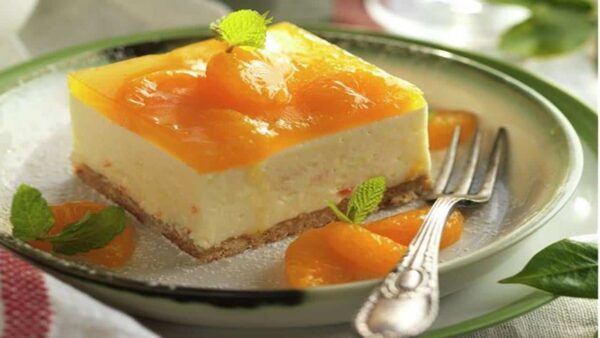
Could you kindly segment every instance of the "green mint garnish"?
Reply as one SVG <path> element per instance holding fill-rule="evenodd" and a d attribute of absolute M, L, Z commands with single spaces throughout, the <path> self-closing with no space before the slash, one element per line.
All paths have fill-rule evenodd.
<path fill-rule="evenodd" d="M 54 251 L 64 254 L 73 254 L 103 247 L 124 230 L 127 221 L 124 210 L 119 207 L 110 206 L 97 213 L 87 213 L 81 220 L 67 226 L 58 235 L 48 236 L 48 233 L 53 226 L 55 222 L 52 212 L 40 191 L 33 187 L 24 184 L 19 186 L 12 200 L 10 220 L 13 225 L 13 236 L 23 241 L 38 240 L 48 240 L 52 243 Z"/>
<path fill-rule="evenodd" d="M 79 252 L 83 252 L 104 247 L 116 236 L 122 232 L 126 226 L 127 220 L 124 210 L 120 207 L 110 206 L 96 213 L 88 213 L 79 221 L 65 227 L 62 232 L 55 236 L 51 236 L 47 238 L 52 243 L 54 251 L 62 254 L 71 255 Z"/>
<path fill-rule="evenodd" d="M 328 202 L 328 206 L 334 213 L 338 219 L 344 222 L 349 223 L 353 223 L 353 221 L 348 218 L 333 202 Z"/>
<path fill-rule="evenodd" d="M 375 176 L 363 182 L 354 189 L 349 200 L 346 214 L 340 211 L 335 204 L 331 203 L 328 204 L 337 217 L 342 221 L 350 223 L 359 224 L 363 222 L 366 218 L 366 217 L 377 209 L 383 198 L 386 187 L 386 180 L 384 176 Z"/>
<path fill-rule="evenodd" d="M 261 14 L 253 10 L 240 10 L 229 14 L 214 22 L 209 26 L 218 39 L 227 42 L 229 45 L 228 52 L 237 46 L 250 48 L 263 48 L 266 40 L 267 26 L 271 23 L 272 19 L 268 17 L 268 12 Z"/>
<path fill-rule="evenodd" d="M 22 184 L 18 188 L 12 199 L 10 220 L 13 225 L 13 235 L 22 240 L 32 240 L 45 235 L 52 227 L 54 223 L 53 215 L 46 201 L 39 190 L 28 185 Z"/>

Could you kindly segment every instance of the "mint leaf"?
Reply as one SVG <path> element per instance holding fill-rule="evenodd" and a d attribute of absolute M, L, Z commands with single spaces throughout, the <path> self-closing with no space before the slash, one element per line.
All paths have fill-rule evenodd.
<path fill-rule="evenodd" d="M 339 220 L 344 221 L 342 222 L 352 223 L 352 221 L 332 202 L 328 202 L 328 206 L 334 213 Z"/>
<path fill-rule="evenodd" d="M 271 23 L 272 19 L 268 17 L 268 13 L 260 14 L 253 10 L 240 10 L 229 14 L 218 20 L 209 26 L 218 39 L 226 41 L 229 45 L 228 51 L 237 46 L 256 48 L 263 48 L 266 40 L 267 26 Z"/>
<path fill-rule="evenodd" d="M 506 4 L 519 5 L 530 8 L 534 8 L 535 6 L 544 5 L 569 9 L 592 10 L 595 8 L 595 0 L 488 0 L 489 2 L 501 4 Z"/>
<path fill-rule="evenodd" d="M 107 245 L 113 238 L 124 230 L 127 220 L 123 209 L 115 206 L 108 207 L 97 213 L 88 213 L 79 221 L 65 227 L 59 234 L 51 236 L 47 235 L 55 222 L 52 212 L 39 190 L 30 186 L 22 184 L 18 188 L 12 200 L 10 220 L 13 225 L 13 236 L 25 241 L 41 239 L 51 241 L 55 252 L 66 254 L 73 254 L 103 247 Z"/>
<path fill-rule="evenodd" d="M 357 224 L 362 223 L 369 214 L 376 210 L 383 198 L 386 186 L 386 180 L 384 176 L 376 176 L 365 181 L 356 187 L 351 194 L 348 205 L 347 217 L 354 223 Z"/>
<path fill-rule="evenodd" d="M 13 226 L 12 232 L 14 237 L 25 241 L 32 240 L 47 234 L 54 224 L 54 217 L 46 201 L 39 190 L 28 185 L 22 184 L 18 188 L 12 200 L 10 220 Z"/>
<path fill-rule="evenodd" d="M 594 18 L 587 12 L 575 9 L 554 8 L 546 6 L 536 6 L 532 11 L 532 15 L 526 20 L 518 24 L 511 28 L 502 35 L 500 43 L 500 48 L 517 55 L 528 56 L 549 56 L 571 51 L 581 46 L 589 40 L 595 32 L 596 26 Z"/>
<path fill-rule="evenodd" d="M 515 283 L 528 285 L 561 296 L 592 298 L 598 298 L 598 252 L 597 243 L 587 243 L 564 239 L 548 246 L 532 257 L 523 270 L 511 277 L 498 281 L 502 283 Z"/>
<path fill-rule="evenodd" d="M 97 213 L 88 213 L 79 221 L 69 225 L 58 235 L 43 238 L 51 241 L 54 252 L 70 255 L 104 247 L 116 236 L 122 232 L 125 228 L 127 220 L 124 210 L 120 207 L 110 206 Z"/>

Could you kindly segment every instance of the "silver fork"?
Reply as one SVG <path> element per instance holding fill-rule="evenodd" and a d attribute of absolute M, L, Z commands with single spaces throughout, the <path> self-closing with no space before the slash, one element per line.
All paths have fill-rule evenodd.
<path fill-rule="evenodd" d="M 429 328 L 437 316 L 439 304 L 438 265 L 439 246 L 444 226 L 452 210 L 463 202 L 485 203 L 491 198 L 500 166 L 504 160 L 507 143 L 507 133 L 503 127 L 498 130 L 480 190 L 476 193 L 469 194 L 479 160 L 481 134 L 478 130 L 473 138 L 464 173 L 453 191 L 448 193 L 448 185 L 455 163 L 461 128 L 456 128 L 440 172 L 428 200 L 435 201 L 418 233 L 410 244 L 404 258 L 386 277 L 380 286 L 374 290 L 358 312 L 354 322 L 356 331 L 363 337 L 411 337 L 422 333 Z"/>

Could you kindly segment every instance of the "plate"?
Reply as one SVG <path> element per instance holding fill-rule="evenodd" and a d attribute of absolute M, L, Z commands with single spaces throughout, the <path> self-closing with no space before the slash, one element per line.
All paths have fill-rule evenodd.
<path fill-rule="evenodd" d="M 448 294 L 464 287 L 489 273 L 498 262 L 516 249 L 510 247 L 544 225 L 564 204 L 576 186 L 582 167 L 582 154 L 577 135 L 561 113 L 542 96 L 507 75 L 445 50 L 402 39 L 321 28 L 315 30 L 318 34 L 415 83 L 426 92 L 431 104 L 452 108 L 462 108 L 481 112 L 484 129 L 490 130 L 500 125 L 507 125 L 511 134 L 511 158 L 507 180 L 501 185 L 495 201 L 482 209 L 470 210 L 468 232 L 458 245 L 443 254 L 445 260 L 441 267 L 442 289 Z M 158 261 L 157 255 L 142 254 L 137 268 L 115 274 L 95 270 L 30 249 L 4 234 L 0 239 L 4 245 L 106 301 L 138 314 L 177 322 L 234 326 L 302 326 L 347 321 L 375 282 L 371 281 L 305 290 L 264 290 L 266 284 L 270 288 L 281 286 L 281 266 L 277 267 L 269 257 L 281 257 L 284 242 L 234 258 L 220 261 L 206 268 L 190 263 L 181 264 L 188 256 L 168 253 Z M 0 117 L 5 122 L 0 130 L 0 152 L 7 160 L 0 166 L 3 182 L 0 197 L 0 219 L 6 223 L 9 199 L 17 183 L 28 182 L 42 188 L 52 202 L 77 197 L 100 198 L 70 175 L 67 158 L 70 144 L 64 75 L 70 69 L 104 63 L 128 57 L 167 50 L 201 37 L 208 32 L 202 28 L 144 34 L 101 42 L 60 52 L 9 70 L 0 75 Z M 169 250 L 169 246 L 159 242 L 149 248 Z M 141 239 L 149 242 L 162 240 L 150 235 Z M 180 268 L 165 274 L 165 270 L 174 266 Z"/>

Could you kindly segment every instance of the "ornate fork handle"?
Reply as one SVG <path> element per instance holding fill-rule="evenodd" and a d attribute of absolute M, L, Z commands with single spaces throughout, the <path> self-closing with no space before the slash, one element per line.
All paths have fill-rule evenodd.
<path fill-rule="evenodd" d="M 385 279 L 379 288 L 375 289 L 357 315 L 355 323 L 357 331 L 364 337 L 410 337 L 420 334 L 430 326 L 437 316 L 439 304 L 438 266 L 438 255 L 442 232 L 447 219 L 455 206 L 463 199 L 459 197 L 445 196 L 436 200 L 419 231 L 409 246 L 405 257 L 402 261 Z"/>

